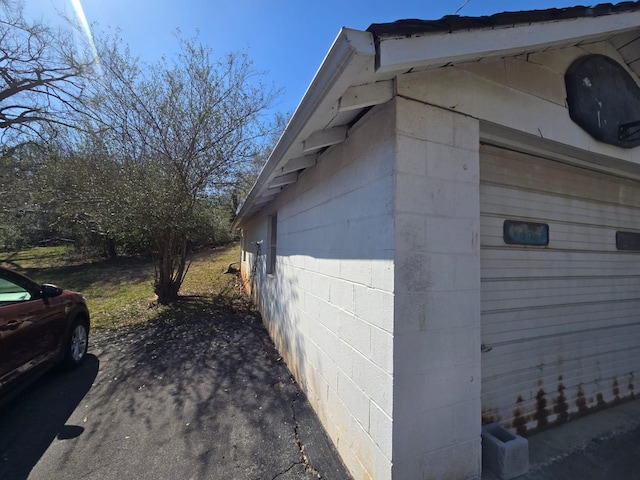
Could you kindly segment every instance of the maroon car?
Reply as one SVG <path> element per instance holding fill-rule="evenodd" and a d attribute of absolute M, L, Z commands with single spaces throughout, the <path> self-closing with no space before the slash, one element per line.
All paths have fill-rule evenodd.
<path fill-rule="evenodd" d="M 84 298 L 81 294 L 64 290 L 49 284 L 41 285 L 26 277 L 12 270 L 0 267 L 0 402 L 6 400 L 29 382 L 35 379 L 51 367 L 60 364 L 66 367 L 73 367 L 79 365 L 86 355 L 90 325 L 90 315 Z"/>

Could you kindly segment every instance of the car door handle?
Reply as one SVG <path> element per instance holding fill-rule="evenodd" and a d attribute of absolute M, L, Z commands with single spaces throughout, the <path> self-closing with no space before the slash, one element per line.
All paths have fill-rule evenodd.
<path fill-rule="evenodd" d="M 4 330 L 14 330 L 18 328 L 21 322 L 13 320 L 13 321 L 6 322 L 8 323 L 1 329 Z"/>

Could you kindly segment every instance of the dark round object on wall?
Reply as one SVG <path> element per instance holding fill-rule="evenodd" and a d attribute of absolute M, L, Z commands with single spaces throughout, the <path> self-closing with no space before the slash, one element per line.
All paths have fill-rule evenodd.
<path fill-rule="evenodd" d="M 596 139 L 602 142 L 626 148 L 631 148 L 640 145 L 640 89 L 629 73 L 616 60 L 603 55 L 586 55 L 575 60 L 565 72 L 565 80 L 569 113 L 572 120 Z"/>

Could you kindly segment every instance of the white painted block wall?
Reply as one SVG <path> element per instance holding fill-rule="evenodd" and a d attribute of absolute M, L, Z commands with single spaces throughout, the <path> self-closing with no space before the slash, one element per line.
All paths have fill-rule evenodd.
<path fill-rule="evenodd" d="M 276 276 L 259 276 L 261 310 L 273 339 L 305 391 L 355 478 L 396 479 L 467 479 L 480 475 L 480 337 L 479 182 L 478 121 L 468 117 L 400 98 L 372 112 L 351 132 L 346 142 L 325 154 L 317 166 L 309 170 L 273 205 L 245 228 L 245 244 L 267 237 L 268 216 L 278 211 L 278 260 Z"/>
<path fill-rule="evenodd" d="M 479 125 L 476 119 L 414 101 L 397 97 L 397 148 L 395 198 L 395 278 L 393 464 L 393 479 L 444 479 L 461 480 L 479 477 L 481 471 L 480 336 L 479 147 Z"/>
<path fill-rule="evenodd" d="M 261 262 L 257 278 L 260 308 L 266 325 L 279 350 L 313 405 L 350 471 L 358 479 L 390 479 L 392 473 L 393 353 L 394 158 L 395 154 L 394 121 L 388 106 L 373 110 L 350 132 L 346 141 L 323 154 L 316 166 L 305 171 L 277 200 L 244 227 L 245 245 L 254 249 L 252 243 L 263 239 L 262 251 L 266 254 L 268 217 L 278 212 L 278 256 L 275 275 L 266 275 Z M 249 254 L 242 266 L 246 276 L 250 271 L 254 256 Z"/>

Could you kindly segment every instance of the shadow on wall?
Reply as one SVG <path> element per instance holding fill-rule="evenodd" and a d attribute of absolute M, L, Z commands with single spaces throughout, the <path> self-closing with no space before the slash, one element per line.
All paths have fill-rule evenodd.
<path fill-rule="evenodd" d="M 278 258 L 275 269 L 275 274 L 266 274 L 267 255 L 258 249 L 257 253 L 253 255 L 250 263 L 251 267 L 248 281 L 252 299 L 258 307 L 265 321 L 265 325 L 277 349 L 285 359 L 287 365 L 296 378 L 302 384 L 303 390 L 306 377 L 299 365 L 304 357 L 304 348 L 300 325 L 295 323 L 299 320 L 300 311 L 294 311 L 293 306 L 298 305 L 300 300 L 295 275 L 283 275 L 281 271 L 283 267 L 282 259 Z"/>
<path fill-rule="evenodd" d="M 287 366 L 306 395 L 312 397 L 314 388 L 309 385 L 310 379 L 304 368 L 307 352 L 305 348 L 303 331 L 304 327 L 301 323 L 301 315 L 305 315 L 304 307 L 300 295 L 301 291 L 288 257 L 279 256 L 276 263 L 274 274 L 266 274 L 267 260 L 267 255 L 264 244 L 259 241 L 255 241 L 251 243 L 252 250 L 248 254 L 248 260 L 245 264 L 246 269 L 241 269 L 241 274 L 246 290 L 250 293 L 251 299 L 261 312 L 265 326 L 278 351 L 282 356 Z M 317 402 L 312 401 L 313 406 L 317 408 Z M 283 269 L 289 269 L 286 275 Z"/>

